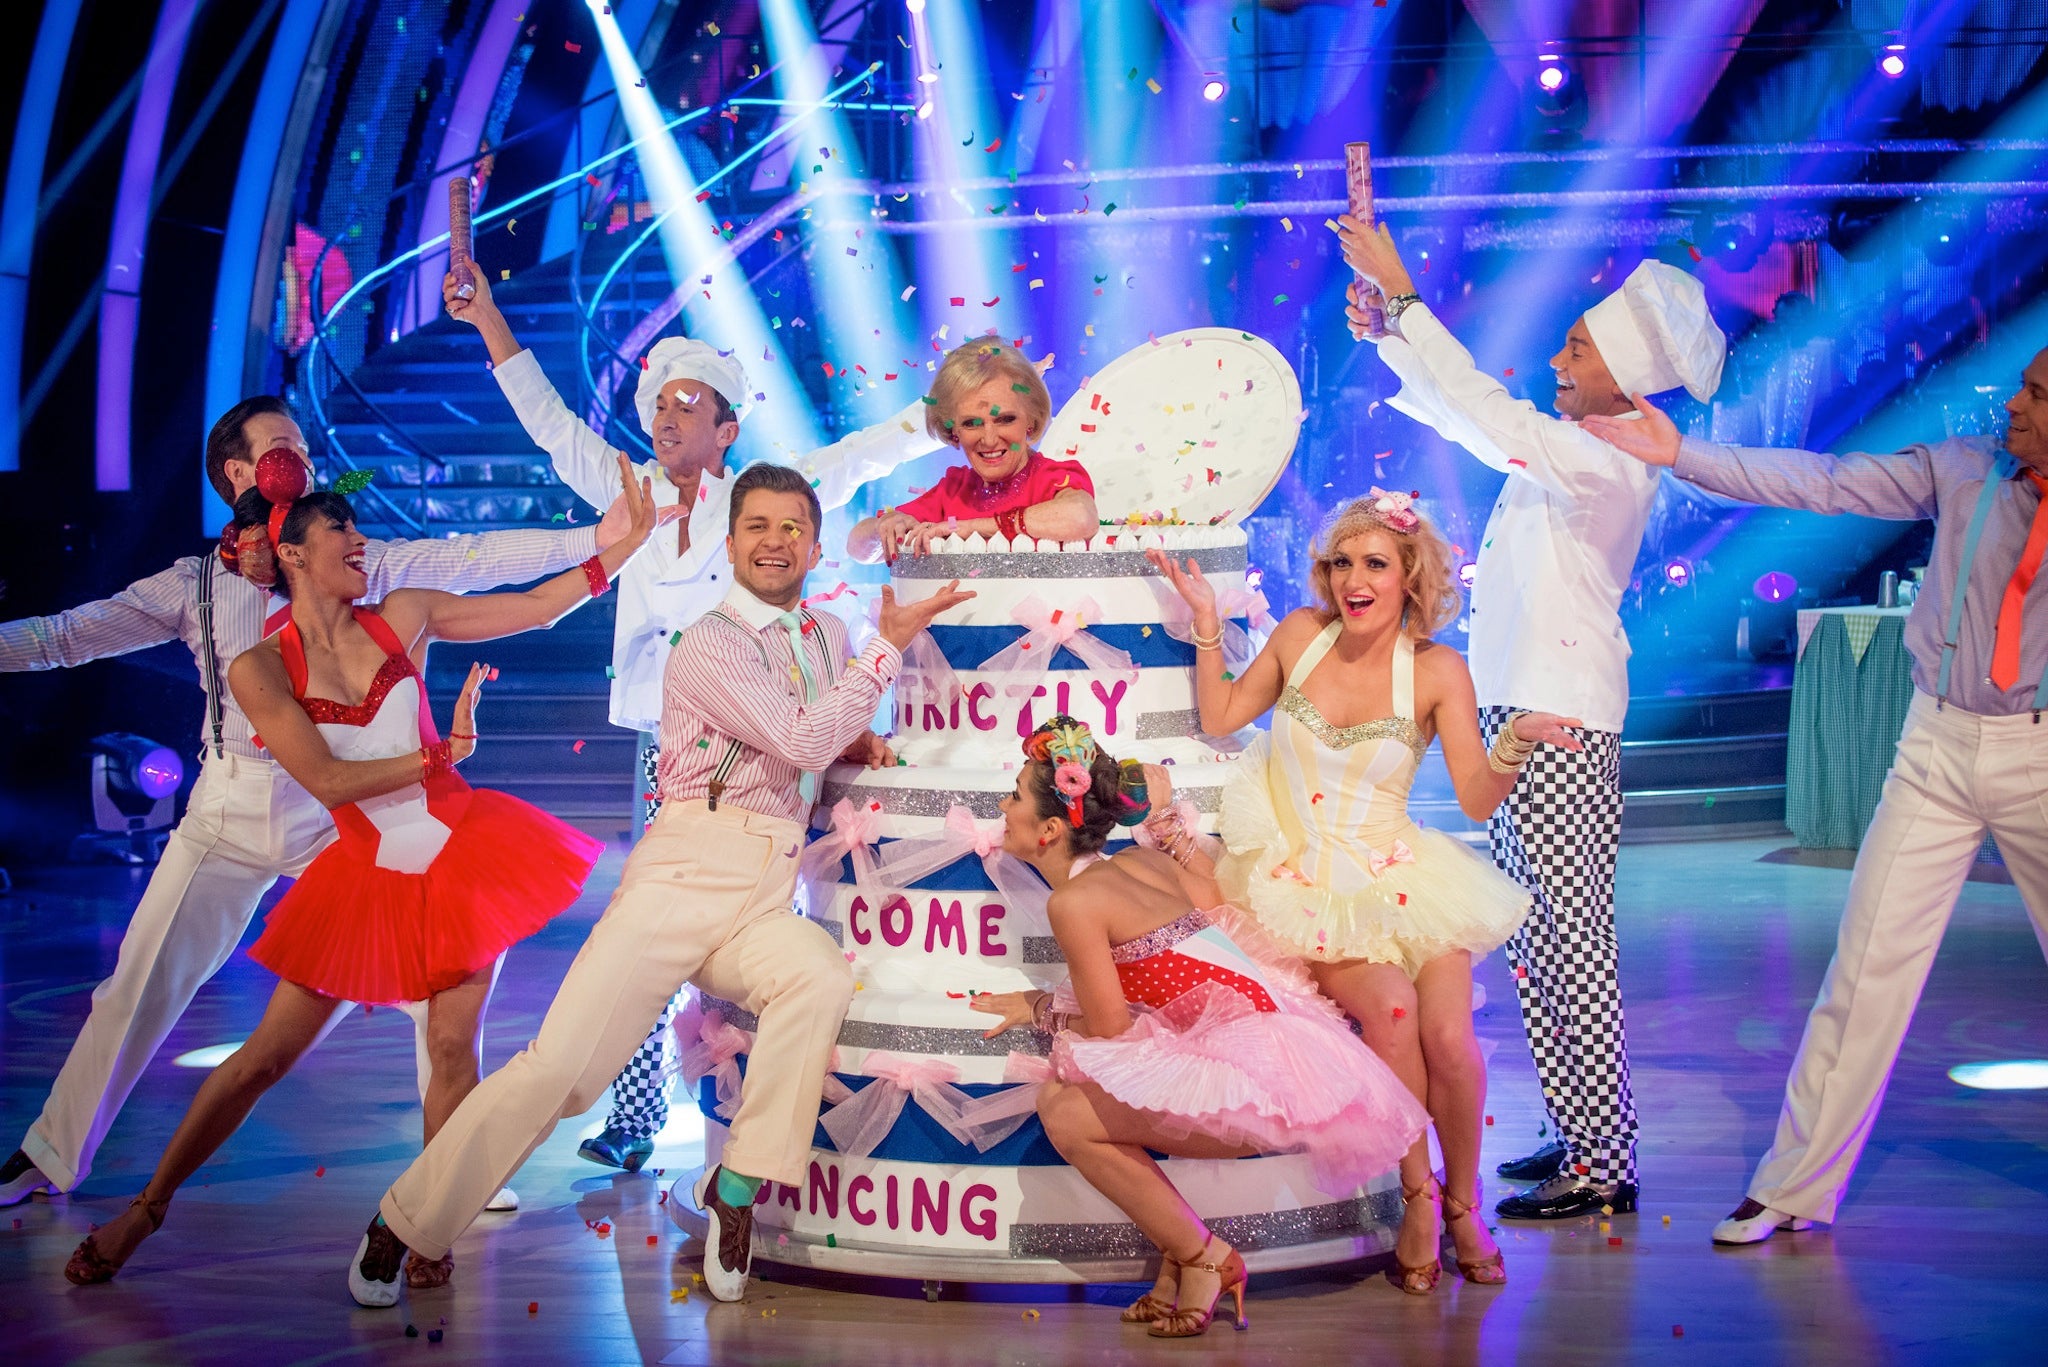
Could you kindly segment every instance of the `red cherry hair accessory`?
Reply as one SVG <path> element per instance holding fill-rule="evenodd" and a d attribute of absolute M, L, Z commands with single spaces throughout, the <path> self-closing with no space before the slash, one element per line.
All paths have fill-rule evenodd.
<path fill-rule="evenodd" d="M 309 491 L 310 483 L 303 459 L 294 449 L 279 447 L 265 452 L 256 463 L 256 488 L 272 506 L 268 522 L 269 537 L 273 548 L 279 543 L 284 522 L 292 503 Z"/>

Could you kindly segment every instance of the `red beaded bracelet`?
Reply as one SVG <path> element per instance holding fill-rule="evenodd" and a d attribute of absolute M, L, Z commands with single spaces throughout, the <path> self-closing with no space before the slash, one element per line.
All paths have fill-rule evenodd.
<path fill-rule="evenodd" d="M 422 773 L 421 779 L 423 783 L 439 773 L 446 772 L 453 769 L 452 748 L 450 742 L 445 739 L 423 747 L 421 751 Z"/>
<path fill-rule="evenodd" d="M 600 596 L 609 588 L 610 582 L 599 556 L 594 555 L 580 565 L 588 582 L 592 599 Z"/>

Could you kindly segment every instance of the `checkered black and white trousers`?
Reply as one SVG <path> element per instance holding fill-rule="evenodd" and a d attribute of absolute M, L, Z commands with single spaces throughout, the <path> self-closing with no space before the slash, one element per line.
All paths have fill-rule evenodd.
<path fill-rule="evenodd" d="M 1574 753 L 1547 746 L 1537 748 L 1512 793 L 1490 819 L 1489 838 L 1494 861 L 1535 896 L 1529 916 L 1507 945 L 1532 1056 L 1552 1126 L 1570 1151 L 1568 1159 L 1597 1184 L 1636 1180 L 1637 1122 L 1630 1081 L 1614 912 L 1614 881 L 1622 812 L 1619 733 L 1584 730 L 1584 750 Z M 1482 730 L 1489 746 L 1515 708 L 1495 706 L 1482 709 Z"/>
<path fill-rule="evenodd" d="M 684 998 L 681 991 L 669 1003 L 644 1041 L 612 1084 L 613 1102 L 606 1127 L 630 1139 L 651 1139 L 667 1123 L 673 1075 L 667 1064 L 672 1047 L 670 1025 L 673 1016 Z M 659 749 L 652 737 L 642 732 L 640 801 L 644 804 L 643 831 L 659 810 L 657 772 Z"/>

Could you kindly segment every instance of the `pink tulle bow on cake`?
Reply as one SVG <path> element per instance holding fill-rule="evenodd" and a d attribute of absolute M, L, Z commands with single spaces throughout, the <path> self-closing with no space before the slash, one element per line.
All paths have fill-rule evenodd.
<path fill-rule="evenodd" d="M 1062 647 L 1072 652 L 1093 670 L 1125 675 L 1134 683 L 1139 670 L 1128 652 L 1110 646 L 1087 630 L 1088 622 L 1099 620 L 1100 608 L 1093 599 L 1084 597 L 1067 607 L 1055 608 L 1033 595 L 1020 602 L 1012 612 L 1013 621 L 1026 628 L 1027 635 L 985 660 L 980 667 L 982 672 L 1012 676 L 1004 691 L 1014 696 L 1025 694 L 1050 667 L 1052 659 Z"/>
<path fill-rule="evenodd" d="M 1387 853 L 1383 855 L 1376 850 L 1367 850 L 1367 862 L 1370 873 L 1376 879 L 1382 876 L 1387 869 L 1398 864 L 1412 864 L 1416 861 L 1413 852 L 1405 842 L 1397 839 Z"/>
<path fill-rule="evenodd" d="M 874 870 L 879 885 L 886 889 L 900 889 L 969 855 L 979 858 L 990 881 L 1019 909 L 1041 913 L 1049 891 L 1038 877 L 1002 851 L 1003 827 L 999 822 L 980 825 L 966 807 L 956 803 L 948 809 L 941 831 L 935 835 L 897 840 L 888 845 L 876 859 Z"/>
<path fill-rule="evenodd" d="M 869 800 L 858 804 L 842 798 L 831 807 L 829 832 L 811 842 L 800 863 L 799 880 L 807 890 L 810 915 L 822 917 L 841 857 L 851 856 L 856 887 L 875 905 L 880 902 L 874 846 L 878 837 L 881 814 L 880 803 Z"/>
<path fill-rule="evenodd" d="M 952 1084 L 958 1079 L 958 1067 L 943 1060 L 873 1051 L 867 1055 L 863 1066 L 871 1081 L 857 1092 L 840 1085 L 834 1091 L 849 1094 L 821 1116 L 820 1122 L 840 1154 L 851 1157 L 871 1156 L 897 1122 L 908 1100 L 914 1098 L 925 1112 L 961 1143 L 974 1143 L 972 1134 L 961 1125 L 960 1115 L 972 1099 Z"/>
<path fill-rule="evenodd" d="M 915 707 L 927 704 L 945 712 L 962 692 L 957 673 L 946 658 L 929 631 L 921 631 L 902 654 L 902 661 L 895 684 L 898 705 Z"/>
<path fill-rule="evenodd" d="M 736 1057 L 752 1050 L 753 1037 L 716 1013 L 700 1013 L 694 997 L 688 1009 L 678 1015 L 677 1024 L 697 1022 L 696 1038 L 684 1046 L 679 1061 L 679 1071 L 687 1086 L 694 1092 L 705 1075 L 714 1078 L 717 1115 L 730 1119 L 735 1112 L 741 1095 L 741 1075 Z M 686 1038 L 677 1030 L 679 1040 Z"/>
<path fill-rule="evenodd" d="M 958 1118 L 962 1128 L 972 1136 L 970 1141 L 978 1151 L 984 1152 L 1009 1138 L 1035 1114 L 1042 1085 L 1052 1079 L 1053 1071 L 1049 1059 L 1013 1052 L 1006 1059 L 1004 1075 L 1005 1089 L 980 1097 L 970 1099 Z"/>

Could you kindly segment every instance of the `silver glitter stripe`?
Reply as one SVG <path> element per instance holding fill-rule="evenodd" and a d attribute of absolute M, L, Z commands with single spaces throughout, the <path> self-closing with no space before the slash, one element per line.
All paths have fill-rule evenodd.
<path fill-rule="evenodd" d="M 1055 937 L 1026 936 L 1023 940 L 1021 953 L 1023 962 L 1031 964 L 1045 964 L 1060 963 L 1065 960 Z"/>
<path fill-rule="evenodd" d="M 898 558 L 891 572 L 895 580 L 937 580 L 966 579 L 969 568 L 977 572 L 975 577 L 991 581 L 1057 578 L 1074 579 L 1156 577 L 1158 573 L 1140 551 L 1110 551 L 1013 553 L 964 552 Z M 1242 572 L 1249 562 L 1246 545 L 1174 552 L 1180 561 L 1192 558 L 1206 574 Z"/>
<path fill-rule="evenodd" d="M 1137 717 L 1136 738 L 1141 740 L 1169 738 L 1191 738 L 1201 735 L 1198 708 L 1172 711 L 1141 713 Z"/>
<path fill-rule="evenodd" d="M 1010 1030 L 994 1039 L 987 1039 L 979 1029 L 963 1030 L 847 1020 L 842 1025 L 837 1043 L 844 1047 L 912 1054 L 941 1054 L 978 1057 L 1004 1057 L 1011 1053 L 1045 1056 L 1049 1053 L 1049 1037 L 1032 1030 Z M 704 1009 L 715 1012 L 743 1031 L 758 1032 L 759 1017 L 737 1005 L 704 995 Z"/>
<path fill-rule="evenodd" d="M 943 818 L 953 805 L 965 806 L 975 818 L 985 820 L 1001 817 L 1000 801 L 1009 794 L 1007 789 L 997 791 L 981 790 L 911 789 L 863 785 L 859 782 L 828 780 L 823 786 L 821 802 L 827 809 L 842 799 L 858 799 L 861 803 L 879 802 L 883 813 L 889 815 Z M 1220 814 L 1222 778 L 1212 784 L 1189 784 L 1177 788 L 1178 795 L 1190 799 L 1200 813 Z M 1182 772 L 1176 767 L 1177 780 Z"/>
<path fill-rule="evenodd" d="M 844 928 L 841 922 L 827 920 L 814 916 L 810 918 L 830 936 L 836 945 L 844 947 Z"/>
<path fill-rule="evenodd" d="M 1344 1237 L 1370 1237 L 1400 1223 L 1400 1193 L 1392 1189 L 1343 1201 L 1280 1212 L 1239 1215 L 1205 1220 L 1211 1232 L 1240 1252 L 1284 1248 Z M 1011 1227 L 1009 1248 L 1011 1257 L 1041 1257 L 1071 1260 L 1149 1257 L 1157 1251 L 1134 1224 L 1106 1223 L 1019 1223 Z"/>

